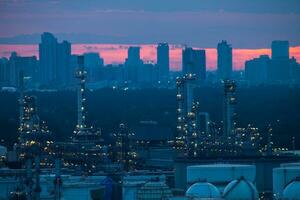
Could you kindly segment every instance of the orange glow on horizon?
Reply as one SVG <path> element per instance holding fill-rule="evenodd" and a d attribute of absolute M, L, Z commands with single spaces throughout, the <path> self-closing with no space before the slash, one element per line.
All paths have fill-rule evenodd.
<path fill-rule="evenodd" d="M 141 58 L 145 61 L 151 61 L 156 63 L 156 45 L 134 45 L 112 44 L 72 44 L 72 54 L 82 54 L 88 52 L 98 52 L 105 62 L 105 64 L 116 64 L 123 63 L 127 57 L 127 50 L 129 46 L 141 46 Z M 233 64 L 235 70 L 240 70 L 244 69 L 244 64 L 246 60 L 252 59 L 261 55 L 271 55 L 271 49 L 233 49 Z M 9 58 L 11 52 L 16 51 L 19 55 L 24 56 L 38 56 L 38 45 L 0 45 L 0 57 L 5 57 Z M 172 70 L 180 70 L 182 61 L 182 47 L 177 45 L 170 45 L 170 64 Z M 215 70 L 217 65 L 217 50 L 214 48 L 205 48 L 206 52 L 206 64 L 208 70 Z M 290 47 L 290 57 L 295 57 L 300 62 L 300 46 L 296 47 Z"/>

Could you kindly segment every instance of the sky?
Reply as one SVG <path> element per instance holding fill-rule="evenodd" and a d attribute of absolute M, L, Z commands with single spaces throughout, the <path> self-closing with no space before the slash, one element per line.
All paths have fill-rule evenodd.
<path fill-rule="evenodd" d="M 213 48 L 221 39 L 226 39 L 236 48 L 268 48 L 272 40 L 289 40 L 292 46 L 300 45 L 300 0 L 150 0 L 66 0 L 62 1 L 52 0 L 0 0 L 0 41 L 4 42 L 20 35 L 30 41 L 30 37 L 36 38 L 38 34 L 46 31 L 54 33 L 61 39 L 67 39 L 74 43 L 91 43 L 152 44 L 164 41 L 174 44 L 184 44 L 206 48 Z"/>
<path fill-rule="evenodd" d="M 161 42 L 168 42 L 177 46 L 186 45 L 207 50 L 207 67 L 214 70 L 216 66 L 216 45 L 222 40 L 227 40 L 234 49 L 233 61 L 235 69 L 243 69 L 245 61 L 263 54 L 270 54 L 270 48 L 272 40 L 288 40 L 292 46 L 291 55 L 300 60 L 300 0 L 84 0 L 0 0 L 0 56 L 9 56 L 11 50 L 15 50 L 22 55 L 37 54 L 37 45 L 40 41 L 40 33 L 45 32 L 51 32 L 60 40 L 69 40 L 72 44 L 72 53 L 82 53 L 88 51 L 95 51 L 100 53 L 107 63 L 118 63 L 123 62 L 126 56 L 126 49 L 129 44 L 142 45 L 142 57 L 146 60 L 155 60 L 156 56 L 154 44 Z M 171 64 L 174 69 L 179 69 L 181 64 L 181 48 L 174 48 L 171 52 Z"/>

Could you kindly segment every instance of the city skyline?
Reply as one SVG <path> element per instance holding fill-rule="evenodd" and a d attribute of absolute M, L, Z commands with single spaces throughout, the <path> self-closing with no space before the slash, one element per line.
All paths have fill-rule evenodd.
<path fill-rule="evenodd" d="M 156 50 L 157 44 L 72 44 L 71 53 L 80 55 L 86 53 L 90 52 L 99 53 L 104 60 L 105 64 L 120 64 L 124 63 L 127 56 L 127 49 L 131 46 L 141 46 L 141 56 L 142 60 L 147 61 L 152 61 L 156 63 Z M 232 46 L 233 50 L 233 70 L 244 70 L 245 62 L 254 58 L 257 58 L 261 55 L 267 55 L 271 58 L 271 42 L 269 48 L 255 49 L 238 49 Z M 0 57 L 4 57 L 9 58 L 12 52 L 17 52 L 21 56 L 36 56 L 38 59 L 38 44 L 25 45 L 25 44 L 22 45 L 0 44 Z M 173 71 L 177 71 L 181 70 L 182 62 L 182 50 L 183 46 L 179 45 L 169 44 L 170 48 L 170 69 Z M 198 49 L 206 49 L 206 67 L 208 71 L 216 70 L 217 66 L 217 48 L 206 48 L 192 47 Z M 293 44 L 290 44 L 290 57 L 295 57 L 298 62 L 300 61 L 300 46 L 293 46 Z"/>

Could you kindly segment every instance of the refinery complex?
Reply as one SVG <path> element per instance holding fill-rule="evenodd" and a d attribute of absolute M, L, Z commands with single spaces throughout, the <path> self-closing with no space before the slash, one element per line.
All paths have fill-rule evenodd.
<path fill-rule="evenodd" d="M 19 138 L 12 151 L 7 151 L 1 161 L 6 165 L 0 169 L 0 199 L 19 200 L 114 200 L 192 200 L 207 199 L 244 200 L 271 199 L 299 199 L 300 177 L 300 158 L 292 152 L 276 150 L 273 146 L 272 139 L 272 126 L 268 125 L 268 130 L 264 133 L 250 123 L 247 127 L 237 127 L 238 114 L 235 109 L 238 100 L 236 96 L 238 89 L 237 83 L 231 79 L 224 79 L 222 83 L 223 91 L 223 114 L 222 125 L 217 125 L 210 120 L 209 113 L 200 112 L 201 105 L 194 97 L 194 91 L 197 87 L 197 79 L 194 73 L 187 73 L 176 79 L 177 123 L 174 139 L 162 140 L 158 143 L 153 143 L 146 139 L 138 139 L 133 131 L 124 123 L 116 124 L 117 130 L 111 137 L 110 143 L 103 139 L 100 127 L 95 127 L 87 122 L 88 114 L 86 79 L 87 75 L 83 56 L 78 56 L 75 76 L 77 80 L 77 116 L 77 123 L 68 141 L 62 142 L 56 142 L 46 123 L 39 118 L 36 97 L 27 92 L 24 82 L 24 76 L 22 71 L 19 75 Z M 143 121 L 146 130 L 156 124 L 152 121 Z"/>

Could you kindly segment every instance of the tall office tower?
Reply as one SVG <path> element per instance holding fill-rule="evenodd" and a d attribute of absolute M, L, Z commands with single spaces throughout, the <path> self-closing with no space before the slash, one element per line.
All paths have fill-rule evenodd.
<path fill-rule="evenodd" d="M 43 84 L 66 85 L 70 78 L 73 74 L 70 69 L 69 65 L 71 56 L 71 44 L 66 41 L 61 42 L 63 43 L 58 43 L 56 38 L 50 33 L 44 32 L 41 37 L 41 42 L 39 45 L 40 70 L 40 82 Z"/>
<path fill-rule="evenodd" d="M 190 74 L 194 74 L 197 81 L 204 81 L 206 78 L 206 57 L 205 50 L 194 50 L 193 48 L 189 48 L 187 47 L 182 50 L 182 69 L 183 75 Z"/>
<path fill-rule="evenodd" d="M 8 64 L 9 62 L 7 58 L 1 58 L 0 61 L 0 86 L 5 86 L 9 85 L 9 64 Z"/>
<path fill-rule="evenodd" d="M 300 65 L 294 57 L 293 56 L 290 60 L 291 76 L 291 81 L 294 83 L 298 83 L 299 85 L 300 81 Z"/>
<path fill-rule="evenodd" d="M 287 41 L 273 41 L 271 46 L 272 50 L 272 59 L 289 59 L 289 42 Z"/>
<path fill-rule="evenodd" d="M 11 56 L 10 56 L 8 64 L 9 70 L 9 85 L 17 87 L 19 84 L 19 74 L 21 70 L 24 74 L 24 76 L 30 78 L 30 82 L 28 82 L 26 83 L 31 85 L 29 86 L 32 86 L 36 79 L 36 72 L 38 64 L 35 56 L 28 57 L 24 57 L 18 56 L 16 52 L 12 52 Z"/>
<path fill-rule="evenodd" d="M 289 42 L 287 41 L 273 41 L 271 47 L 272 45 L 272 56 L 271 65 L 269 69 L 269 77 L 270 81 L 275 82 L 284 82 L 289 80 L 291 76 L 290 69 L 289 50 Z"/>
<path fill-rule="evenodd" d="M 169 47 L 168 43 L 159 43 L 157 47 L 157 60 L 158 76 L 158 80 L 163 82 L 168 80 L 169 78 Z"/>
<path fill-rule="evenodd" d="M 262 55 L 258 58 L 255 58 L 251 60 L 246 61 L 245 64 L 245 79 L 251 83 L 258 84 L 266 82 L 268 78 L 268 71 L 270 64 L 270 59 L 268 55 Z"/>
<path fill-rule="evenodd" d="M 137 83 L 138 79 L 138 71 L 139 67 L 143 64 L 142 60 L 140 58 L 140 47 L 129 47 L 128 52 L 128 56 L 125 62 L 125 79 L 128 81 L 133 83 Z"/>
<path fill-rule="evenodd" d="M 99 55 L 99 53 L 91 52 L 84 54 L 84 58 L 85 68 L 89 76 L 87 79 L 88 82 L 95 82 L 100 80 L 101 75 L 101 71 L 104 66 L 104 61 Z"/>
<path fill-rule="evenodd" d="M 71 51 L 71 44 L 67 41 L 63 41 L 62 43 L 58 43 L 57 48 L 57 82 L 58 84 L 69 85 L 72 77 L 74 76 L 74 71 L 72 71 L 70 67 Z"/>
<path fill-rule="evenodd" d="M 222 41 L 222 42 L 218 44 L 217 48 L 218 56 L 218 64 L 217 69 L 218 77 L 221 79 L 230 79 L 231 77 L 233 68 L 232 63 L 232 47 L 226 42 L 228 41 Z"/>
<path fill-rule="evenodd" d="M 47 83 L 52 82 L 55 76 L 56 71 L 57 67 L 57 39 L 50 33 L 45 32 L 41 36 L 41 42 L 39 45 L 39 49 L 40 69 L 40 82 L 43 83 Z"/>
<path fill-rule="evenodd" d="M 152 87 L 155 81 L 156 74 L 155 73 L 155 65 L 151 62 L 146 62 L 140 66 L 138 70 L 138 82 L 141 87 Z"/>

